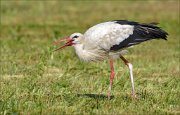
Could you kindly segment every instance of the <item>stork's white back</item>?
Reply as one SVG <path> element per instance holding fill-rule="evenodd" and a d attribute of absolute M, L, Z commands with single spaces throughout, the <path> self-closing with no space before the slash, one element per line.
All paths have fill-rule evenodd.
<path fill-rule="evenodd" d="M 85 40 L 90 45 L 88 46 L 92 45 L 90 44 L 95 45 L 101 48 L 106 50 L 110 50 L 110 49 L 112 46 L 120 44 L 120 42 L 121 42 L 127 38 L 131 35 L 133 34 L 134 26 L 132 25 L 124 25 L 118 24 L 112 21 L 110 22 L 106 22 L 98 24 L 90 28 L 85 32 L 84 36 Z"/>

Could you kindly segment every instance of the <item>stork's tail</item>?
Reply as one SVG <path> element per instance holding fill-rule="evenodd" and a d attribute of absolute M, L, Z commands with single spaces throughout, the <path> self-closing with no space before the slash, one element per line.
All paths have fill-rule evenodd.
<path fill-rule="evenodd" d="M 134 26 L 134 30 L 132 35 L 131 35 L 120 43 L 121 44 L 115 45 L 112 47 L 111 46 L 111 50 L 116 51 L 120 49 L 129 47 L 135 45 L 139 44 L 140 43 L 154 39 L 162 39 L 167 40 L 167 37 L 168 33 L 160 28 L 160 27 L 157 26 L 157 23 L 141 24 L 137 22 L 133 22 L 125 21 L 127 23 Z M 115 22 L 120 24 L 123 22 L 118 20 L 118 21 Z"/>
<path fill-rule="evenodd" d="M 123 25 L 132 25 L 136 28 L 134 28 L 134 33 L 136 34 L 137 32 L 137 35 L 135 35 L 136 38 L 140 38 L 138 37 L 142 38 L 141 42 L 146 41 L 152 39 L 162 39 L 167 40 L 167 37 L 168 33 L 160 28 L 160 27 L 157 26 L 158 23 L 154 22 L 150 23 L 140 23 L 132 21 L 124 20 L 114 20 L 116 24 L 117 23 Z"/>
<path fill-rule="evenodd" d="M 162 39 L 167 40 L 167 37 L 168 33 L 160 28 L 161 27 L 155 26 L 158 24 L 156 23 L 152 23 L 148 24 L 141 24 L 137 26 L 136 27 L 138 32 L 140 31 L 143 33 L 141 34 L 147 37 L 145 38 L 154 39 Z"/>

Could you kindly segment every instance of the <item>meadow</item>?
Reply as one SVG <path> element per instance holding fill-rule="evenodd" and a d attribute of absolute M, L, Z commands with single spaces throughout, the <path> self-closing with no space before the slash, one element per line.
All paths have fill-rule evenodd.
<path fill-rule="evenodd" d="M 58 1 L 54 0 L 50 1 L 10 0 L 1 0 L 0 3 L 0 88 L 0 114 L 4 115 L 9 114 L 44 114 L 96 114 L 180 114 L 180 80 L 179 61 L 180 49 L 179 45 L 180 41 L 180 23 L 179 18 L 180 11 L 179 0 L 174 0 L 168 1 L 164 0 L 158 1 L 133 1 L 131 0 L 125 1 Z M 112 92 L 114 96 L 110 101 L 106 97 L 109 84 L 110 67 L 107 60 L 100 62 L 83 62 L 78 59 L 72 46 L 58 52 L 52 52 L 56 47 L 50 45 L 52 42 L 65 37 L 75 32 L 83 32 L 90 27 L 98 23 L 117 19 L 123 19 L 136 21 L 144 23 L 147 22 L 158 22 L 160 26 L 169 33 L 168 40 L 155 40 L 149 41 L 128 49 L 129 53 L 125 56 L 133 65 L 135 88 L 137 99 L 131 98 L 131 84 L 128 69 L 120 59 L 116 60 L 115 67 L 116 72 Z"/>

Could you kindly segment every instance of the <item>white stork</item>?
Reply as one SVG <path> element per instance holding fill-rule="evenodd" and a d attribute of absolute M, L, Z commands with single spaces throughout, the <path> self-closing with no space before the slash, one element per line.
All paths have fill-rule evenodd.
<path fill-rule="evenodd" d="M 78 33 L 74 33 L 65 39 L 54 42 L 54 44 L 58 44 L 61 42 L 66 41 L 65 45 L 62 46 L 55 50 L 55 51 L 63 48 L 67 46 L 74 46 L 76 53 L 81 60 L 86 61 L 97 61 L 106 59 L 110 59 L 109 60 L 111 71 L 110 80 L 110 84 L 108 92 L 108 97 L 110 100 L 112 86 L 115 73 L 114 72 L 113 60 L 119 57 L 123 60 L 124 63 L 128 66 L 130 73 L 130 78 L 132 86 L 132 96 L 135 97 L 134 83 L 133 78 L 133 68 L 132 64 L 127 61 L 123 56 L 126 50 L 125 49 L 129 47 L 140 43 L 146 41 L 154 39 L 162 39 L 166 40 L 168 33 L 161 29 L 160 27 L 156 26 L 156 23 L 140 23 L 131 21 L 123 20 L 113 20 L 115 21 L 110 21 L 98 24 L 88 29 L 84 34 Z"/>

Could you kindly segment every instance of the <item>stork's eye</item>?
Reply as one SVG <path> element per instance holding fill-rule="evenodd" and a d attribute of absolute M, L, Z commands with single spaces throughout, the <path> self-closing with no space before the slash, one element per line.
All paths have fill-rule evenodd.
<path fill-rule="evenodd" d="M 74 36 L 73 37 L 73 38 L 77 38 L 80 37 L 76 35 Z"/>

